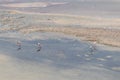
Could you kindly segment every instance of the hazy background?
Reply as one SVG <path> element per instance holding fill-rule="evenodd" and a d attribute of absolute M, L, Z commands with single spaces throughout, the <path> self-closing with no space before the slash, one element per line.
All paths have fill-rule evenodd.
<path fill-rule="evenodd" d="M 67 2 L 66 4 L 56 5 L 52 5 L 45 7 L 37 7 L 21 8 L 10 8 L 12 9 L 32 12 L 47 13 L 58 13 L 67 14 L 82 15 L 93 16 L 108 17 L 120 17 L 119 15 L 120 13 L 120 0 L 0 0 L 0 2 L 1 4 L 12 3 L 19 3 L 17 2 L 21 3 L 34 2 Z M 8 7 L 3 7 L 1 6 L 1 8 L 4 8 L 9 9 L 7 8 L 11 9 Z"/>

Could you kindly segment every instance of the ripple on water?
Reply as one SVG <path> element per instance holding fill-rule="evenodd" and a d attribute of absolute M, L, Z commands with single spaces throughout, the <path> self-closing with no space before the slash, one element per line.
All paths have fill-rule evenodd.
<path fill-rule="evenodd" d="M 111 57 L 113 56 L 109 55 L 105 57 L 108 59 L 113 58 Z"/>
<path fill-rule="evenodd" d="M 118 67 L 112 67 L 112 70 L 116 71 L 120 71 L 120 66 Z"/>
<path fill-rule="evenodd" d="M 108 61 L 106 59 L 102 58 L 96 58 L 97 60 L 102 61 Z"/>

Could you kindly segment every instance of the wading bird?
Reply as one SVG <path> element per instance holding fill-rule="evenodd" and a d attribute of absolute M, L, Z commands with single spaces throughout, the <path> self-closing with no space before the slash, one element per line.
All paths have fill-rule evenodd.
<path fill-rule="evenodd" d="M 16 45 L 18 46 L 17 50 L 21 50 L 21 41 L 17 41 Z"/>
<path fill-rule="evenodd" d="M 41 51 L 41 47 L 42 48 L 40 43 L 37 44 L 38 48 L 37 46 L 37 52 Z"/>
<path fill-rule="evenodd" d="M 89 50 L 90 48 L 90 54 L 93 55 L 97 49 L 96 48 L 95 44 L 97 43 L 95 42 L 94 41 L 94 45 L 90 45 Z"/>

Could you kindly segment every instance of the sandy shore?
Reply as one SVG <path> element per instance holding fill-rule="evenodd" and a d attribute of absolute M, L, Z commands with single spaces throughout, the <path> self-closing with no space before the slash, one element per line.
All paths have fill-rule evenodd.
<path fill-rule="evenodd" d="M 95 42 L 107 45 L 113 46 L 120 47 L 120 42 L 119 44 L 120 40 L 120 37 L 119 39 L 120 34 L 120 30 L 111 30 L 105 29 L 91 28 L 78 28 L 80 29 L 72 28 L 50 28 L 52 27 L 47 28 L 43 28 L 39 27 L 40 28 L 30 27 L 32 28 L 25 29 L 21 29 L 20 32 L 27 33 L 39 31 L 54 32 L 61 32 L 66 34 L 73 35 L 77 37 L 79 37 L 84 40 Z"/>
<path fill-rule="evenodd" d="M 79 37 L 84 40 L 89 41 L 96 42 L 102 44 L 113 46 L 120 47 L 120 28 L 119 30 L 120 23 L 119 25 L 120 20 L 115 18 L 111 19 L 107 18 L 85 17 L 78 16 L 80 17 L 69 15 L 70 16 L 62 15 L 40 14 L 40 15 L 21 13 L 13 11 L 4 11 L 3 14 L 1 10 L 0 16 L 2 19 L 0 22 L 2 26 L 2 28 L 0 30 L 1 32 L 8 31 L 17 31 L 25 33 L 38 32 L 42 31 L 49 32 L 59 32 Z M 26 21 L 28 22 L 25 22 Z"/>

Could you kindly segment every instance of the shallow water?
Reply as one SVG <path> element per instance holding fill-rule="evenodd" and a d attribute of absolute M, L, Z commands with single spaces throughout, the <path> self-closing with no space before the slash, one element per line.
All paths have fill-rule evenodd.
<path fill-rule="evenodd" d="M 96 45 L 97 50 L 96 50 L 94 54 L 92 55 L 89 54 L 90 52 L 89 46 L 93 44 L 79 40 L 78 38 L 57 33 L 37 33 L 39 32 L 28 34 L 24 34 L 13 32 L 8 32 L 10 33 L 6 33 L 0 34 L 0 66 L 0 75 L 1 75 L 0 79 L 9 80 L 36 80 L 40 79 L 49 80 L 57 79 L 60 80 L 74 80 L 72 79 L 81 80 L 79 79 L 86 80 L 90 80 L 88 79 L 97 80 L 118 80 L 120 77 L 119 78 L 120 72 L 120 51 L 112 51 L 108 49 L 105 49 L 100 48 L 101 46 Z M 16 42 L 18 40 L 22 41 L 22 49 L 18 51 L 17 49 Z M 40 52 L 36 52 L 37 46 L 35 45 L 39 42 L 40 42 L 42 46 L 42 48 Z"/>

